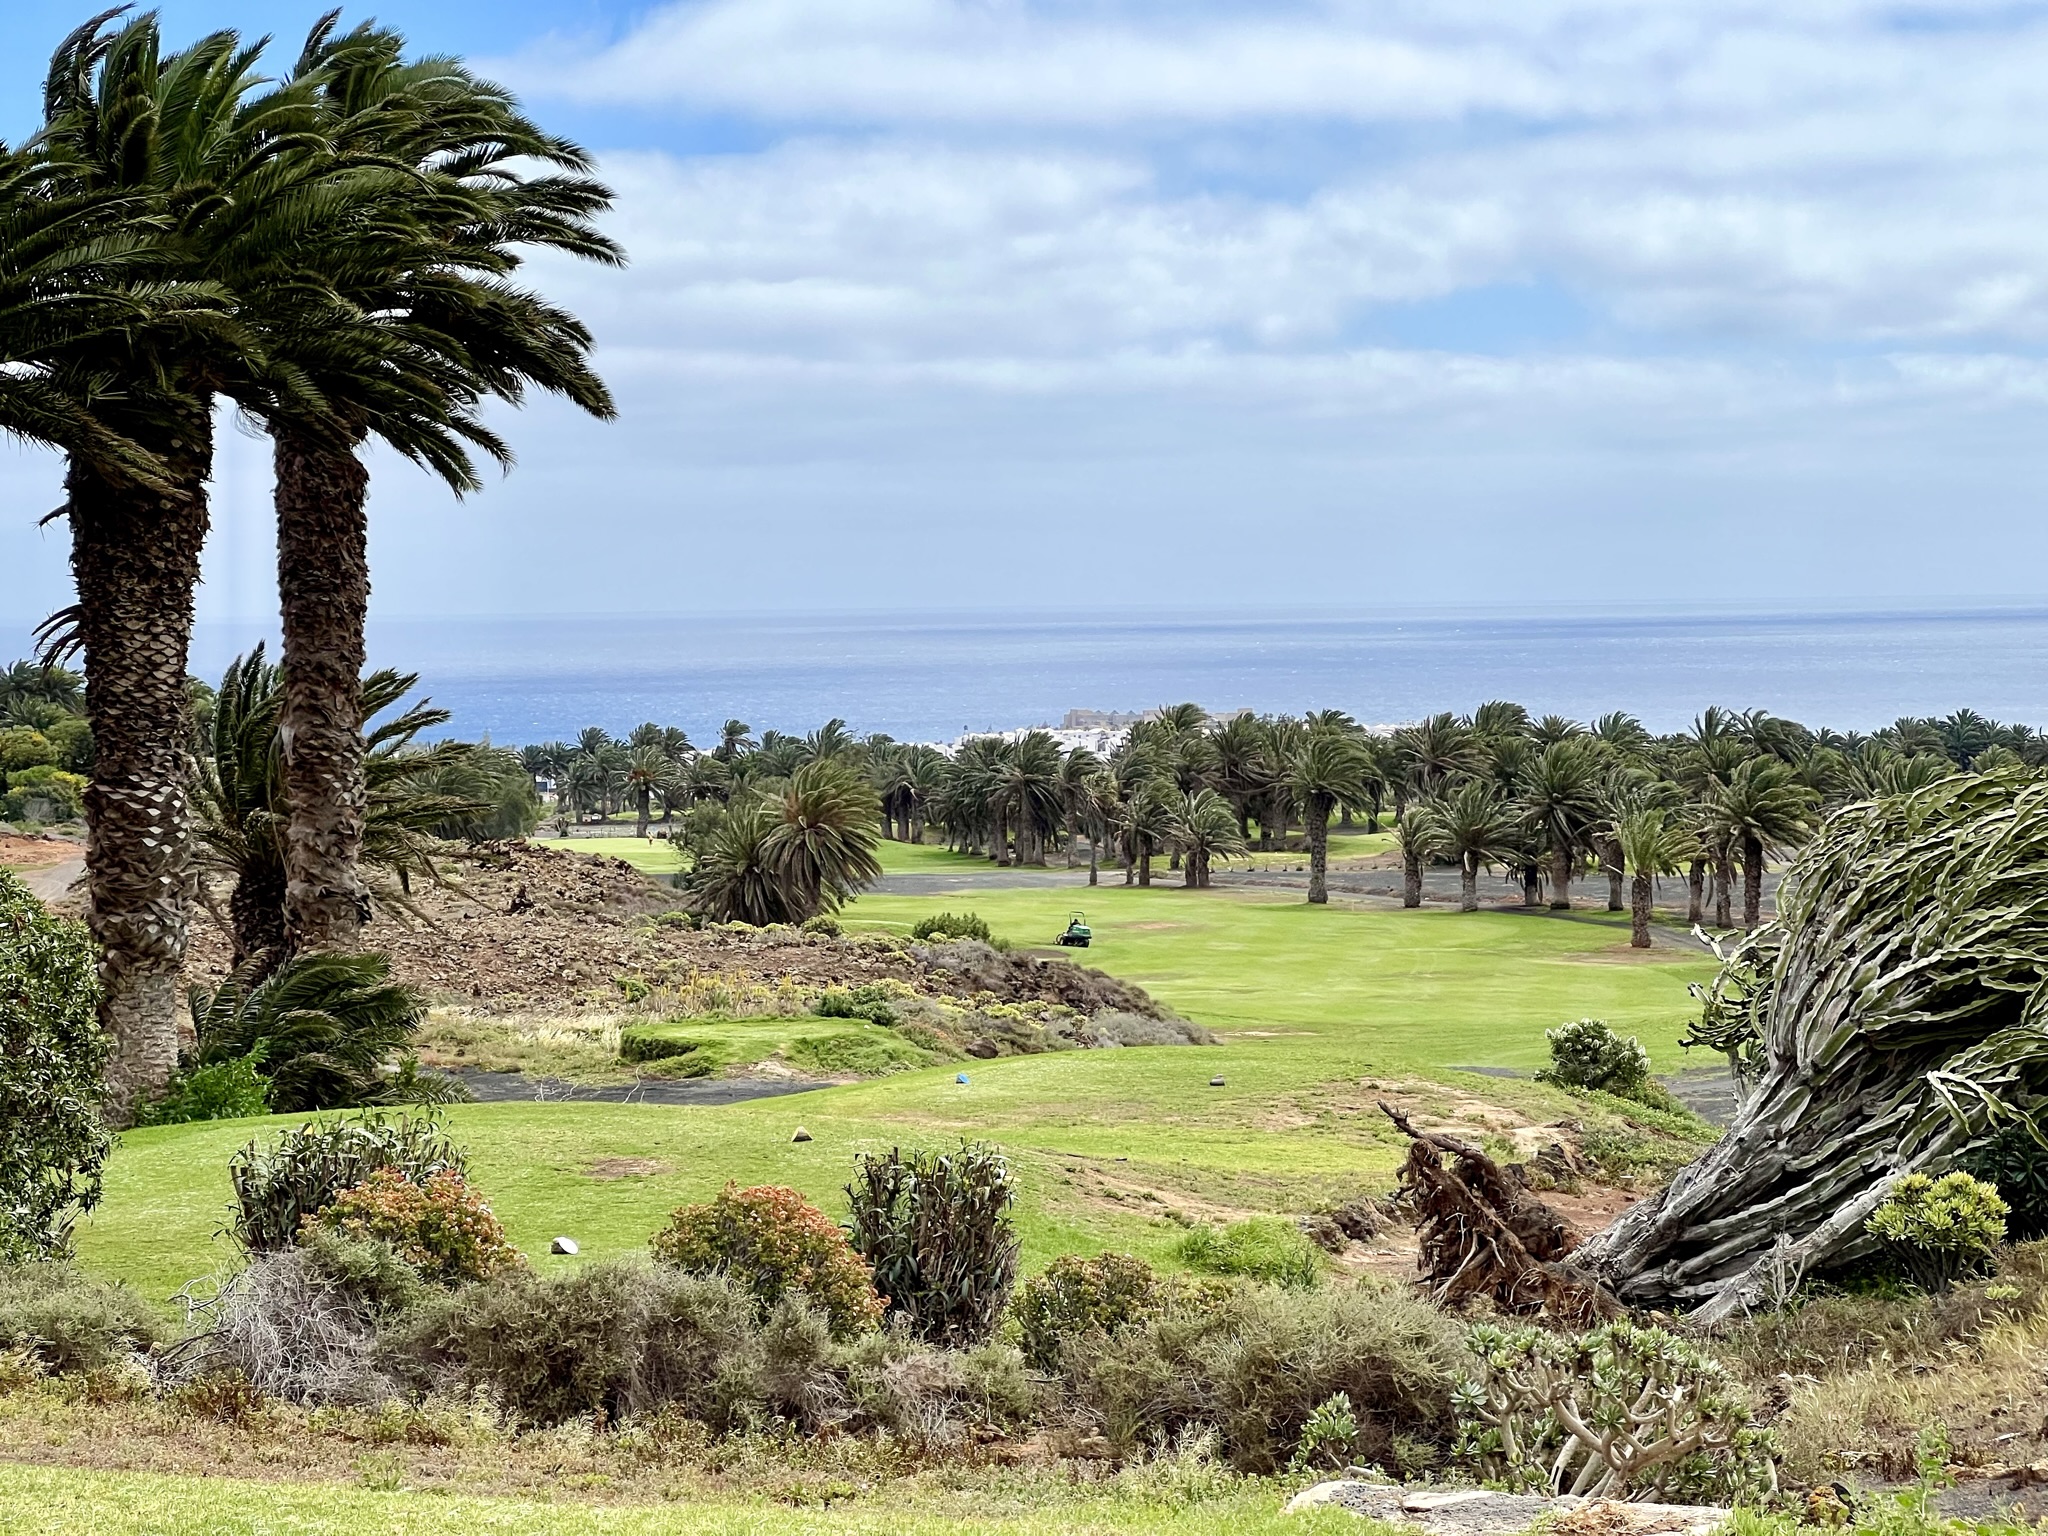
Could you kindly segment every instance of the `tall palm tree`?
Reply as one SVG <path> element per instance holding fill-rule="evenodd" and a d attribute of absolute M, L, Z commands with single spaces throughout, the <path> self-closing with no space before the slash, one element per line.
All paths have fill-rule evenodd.
<path fill-rule="evenodd" d="M 35 157 L 67 195 L 130 201 L 139 229 L 150 225 L 158 278 L 220 297 L 214 308 L 181 310 L 170 323 L 52 336 L 10 359 L 67 399 L 97 398 L 92 409 L 112 438 L 140 446 L 153 469 L 111 462 L 87 444 L 70 450 L 65 496 L 78 601 L 46 630 L 57 649 L 83 649 L 96 762 L 86 796 L 91 921 L 102 952 L 102 1022 L 115 1043 L 107 1080 L 117 1110 L 161 1089 L 177 1062 L 176 1007 L 190 919 L 185 896 L 190 855 L 186 668 L 194 589 L 207 528 L 214 402 L 222 394 L 250 406 L 269 392 L 259 349 L 224 302 L 238 276 L 298 241 L 332 198 L 305 90 L 267 86 L 255 69 L 257 51 L 226 31 L 167 55 L 153 12 L 110 30 L 111 12 L 72 32 L 52 58 Z"/>
<path fill-rule="evenodd" d="M 1765 860 L 1770 854 L 1804 841 L 1812 834 L 1819 797 L 1798 780 L 1791 767 L 1773 757 L 1756 757 L 1745 760 L 1713 798 L 1710 809 L 1715 821 L 1739 844 L 1744 874 L 1743 927 L 1752 930 L 1759 926 Z"/>
<path fill-rule="evenodd" d="M 1215 786 L 1229 802 L 1237 819 L 1240 834 L 1248 838 L 1251 807 L 1269 792 L 1272 786 L 1272 770 L 1267 751 L 1268 737 L 1263 723 L 1254 715 L 1245 713 L 1234 716 L 1212 731 L 1211 739 L 1216 753 Z"/>
<path fill-rule="evenodd" d="M 1399 773 L 1397 801 L 1404 806 L 1409 796 L 1429 796 L 1439 792 L 1455 780 L 1483 771 L 1485 756 L 1482 743 L 1471 726 L 1445 711 L 1394 732 L 1392 754 Z"/>
<path fill-rule="evenodd" d="M 721 728 L 719 746 L 713 749 L 713 756 L 729 764 L 754 749 L 756 744 L 751 735 L 751 727 L 745 722 L 735 719 L 727 719 Z"/>
<path fill-rule="evenodd" d="M 1529 765 L 1519 801 L 1525 816 L 1543 839 L 1551 861 L 1550 907 L 1554 910 L 1570 909 L 1570 881 L 1591 830 L 1600 818 L 1599 777 L 1600 762 L 1589 736 L 1565 735 L 1542 748 Z"/>
<path fill-rule="evenodd" d="M 1077 746 L 1063 755 L 1058 772 L 1058 788 L 1063 820 L 1067 867 L 1072 870 L 1078 863 L 1077 840 L 1087 822 L 1088 783 L 1101 769 L 1101 760 L 1091 749 Z"/>
<path fill-rule="evenodd" d="M 314 27 L 291 81 L 315 100 L 327 151 L 340 166 L 371 167 L 386 191 L 345 208 L 311 239 L 240 275 L 239 312 L 256 327 L 275 372 L 302 385 L 277 395 L 266 413 L 275 448 L 286 760 L 292 808 L 287 932 L 297 948 L 351 948 L 366 910 L 358 871 L 365 790 L 353 692 L 363 664 L 368 593 L 366 447 L 374 438 L 433 470 L 459 494 L 478 487 L 471 446 L 508 465 L 511 451 L 474 414 L 483 396 L 518 402 L 529 387 L 549 391 L 604 419 L 614 413 L 609 395 L 586 361 L 592 338 L 575 318 L 507 282 L 525 248 L 545 248 L 615 265 L 623 256 L 588 224 L 611 194 L 588 176 L 589 157 L 573 144 L 543 133 L 518 112 L 509 94 L 444 58 L 404 63 L 402 37 L 370 24 L 337 36 L 333 13 Z"/>
<path fill-rule="evenodd" d="M 1427 803 L 1434 824 L 1433 847 L 1459 863 L 1461 880 L 1461 912 L 1474 912 L 1478 907 L 1477 881 L 1480 871 L 1496 862 L 1512 861 L 1520 852 L 1521 817 L 1487 780 L 1465 779 Z"/>
<path fill-rule="evenodd" d="M 1349 800 L 1355 803 L 1365 798 L 1366 754 L 1354 737 L 1325 731 L 1310 731 L 1304 735 L 1296 752 L 1285 762 L 1286 782 L 1303 818 L 1308 847 L 1310 876 L 1307 900 L 1310 904 L 1327 904 L 1328 820 L 1337 805 Z"/>
<path fill-rule="evenodd" d="M 882 874 L 875 853 L 876 837 L 873 793 L 862 776 L 835 754 L 816 757 L 797 768 L 774 804 L 778 816 L 761 849 L 781 885 L 783 902 L 792 920 L 801 921 L 820 912 L 834 910 Z"/>
<path fill-rule="evenodd" d="M 1044 841 L 1061 823 L 1064 807 L 1061 780 L 1061 753 L 1055 738 L 1043 730 L 1031 730 L 1018 739 L 1004 756 L 1003 767 L 996 789 L 1002 815 L 1015 832 L 1017 865 L 1044 865 Z"/>
<path fill-rule="evenodd" d="M 1130 885 L 1134 868 L 1138 886 L 1148 888 L 1151 884 L 1151 861 L 1158 850 L 1166 845 L 1173 835 L 1175 818 L 1171 787 L 1159 779 L 1147 778 L 1131 787 L 1120 808 L 1117 830 L 1125 872 L 1125 883 Z"/>

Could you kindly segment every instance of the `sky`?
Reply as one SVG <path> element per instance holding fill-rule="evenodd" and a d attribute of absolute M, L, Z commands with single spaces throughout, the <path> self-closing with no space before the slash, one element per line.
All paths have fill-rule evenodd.
<path fill-rule="evenodd" d="M 521 462 L 466 502 L 388 457 L 374 462 L 372 559 L 379 616 L 748 612 L 1176 611 L 1719 604 L 1770 608 L 2041 600 L 2048 586 L 2048 4 L 1847 0 L 1375 0 L 1099 0 L 384 0 L 374 14 L 512 84 L 541 120 L 591 146 L 619 200 L 606 225 L 632 256 L 624 273 L 536 260 L 527 277 L 591 323 L 622 417 L 604 425 L 548 403 L 498 417 Z M 267 444 L 241 423 L 222 431 L 202 616 L 247 620 L 275 611 Z M 0 626 L 25 624 L 67 601 L 62 525 L 35 526 L 61 497 L 49 456 L 0 447 Z M 89 6 L 10 0 L 0 7 L 0 137 L 34 126 L 40 59 Z M 274 31 L 287 58 L 319 5 L 167 0 L 168 32 Z"/>

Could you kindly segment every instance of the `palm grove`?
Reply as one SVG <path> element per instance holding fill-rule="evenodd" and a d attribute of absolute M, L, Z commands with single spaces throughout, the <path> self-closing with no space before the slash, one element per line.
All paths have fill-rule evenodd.
<path fill-rule="evenodd" d="M 40 129 L 0 155 L 0 429 L 62 452 L 77 601 L 44 626 L 52 656 L 82 655 L 91 762 L 84 786 L 92 928 L 101 954 L 101 1019 L 112 1042 L 109 1093 L 125 1106 L 163 1087 L 177 1060 L 176 1005 L 194 887 L 192 708 L 186 657 L 207 514 L 215 408 L 229 405 L 261 423 L 273 441 L 283 649 L 269 689 L 276 763 L 261 831 L 279 866 L 266 931 L 282 955 L 347 951 L 357 944 L 372 901 L 361 865 L 376 798 L 364 739 L 367 446 L 382 442 L 464 492 L 478 486 L 478 457 L 509 464 L 510 448 L 482 419 L 485 405 L 545 389 L 601 417 L 612 412 L 580 322 L 513 280 L 525 251 L 544 248 L 610 264 L 623 256 L 590 222 L 610 204 L 583 150 L 530 122 L 507 93 L 448 58 L 406 59 L 401 36 L 370 24 L 344 33 L 330 14 L 281 73 L 263 72 L 263 47 L 224 31 L 169 51 L 153 14 L 120 24 L 112 12 L 74 31 L 51 58 Z"/>
<path fill-rule="evenodd" d="M 1445 712 L 1386 734 L 1371 734 L 1342 712 L 1212 719 L 1192 704 L 1169 707 L 1135 727 L 1109 756 L 1061 747 L 1048 731 L 968 739 L 954 752 L 849 733 L 839 719 L 803 737 L 729 721 L 702 750 L 681 729 L 646 723 L 621 740 L 594 726 L 573 741 L 528 745 L 518 755 L 537 784 L 552 786 L 561 823 L 631 811 L 643 836 L 655 822 L 681 847 L 697 902 L 711 915 L 754 922 L 799 921 L 837 903 L 876 873 L 871 834 L 918 843 L 937 832 L 949 846 L 1005 866 L 1089 862 L 1091 883 L 1105 854 L 1130 884 L 1151 885 L 1158 859 L 1192 888 L 1208 885 L 1216 861 L 1297 845 L 1307 858 L 1310 903 L 1327 902 L 1328 832 L 1361 819 L 1369 832 L 1394 815 L 1408 907 L 1421 905 L 1425 866 L 1457 867 L 1464 910 L 1476 909 L 1480 874 L 1503 870 L 1529 905 L 1568 909 L 1575 880 L 1604 876 L 1609 910 L 1632 910 L 1635 943 L 1647 947 L 1656 880 L 1669 874 L 1685 878 L 1689 921 L 1727 927 L 1759 925 L 1767 861 L 1807 840 L 1829 807 L 1921 787 L 1953 773 L 2048 761 L 2048 738 L 1962 710 L 1941 720 L 1906 719 L 1870 735 L 1812 729 L 1765 713 L 1707 709 L 1687 732 L 1656 736 L 1623 712 L 1586 725 L 1493 701 L 1462 717 Z"/>

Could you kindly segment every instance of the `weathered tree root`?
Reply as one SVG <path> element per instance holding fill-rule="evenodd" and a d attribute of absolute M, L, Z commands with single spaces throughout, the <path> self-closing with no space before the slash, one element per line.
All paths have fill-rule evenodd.
<path fill-rule="evenodd" d="M 1447 1133 L 1417 1131 L 1404 1114 L 1381 1101 L 1379 1107 L 1412 1144 L 1401 1174 L 1404 1200 L 1415 1213 L 1420 1248 L 1418 1266 L 1424 1285 L 1437 1304 L 1452 1308 L 1475 1296 L 1488 1296 L 1502 1312 L 1518 1315 L 1544 1314 L 1569 1326 L 1585 1327 L 1626 1315 L 1622 1306 L 1596 1282 L 1559 1262 L 1577 1247 L 1581 1236 L 1560 1214 L 1533 1196 L 1481 1150 Z"/>

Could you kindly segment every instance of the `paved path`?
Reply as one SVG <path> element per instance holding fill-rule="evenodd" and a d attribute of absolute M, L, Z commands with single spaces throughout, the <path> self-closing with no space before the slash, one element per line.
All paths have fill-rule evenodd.
<path fill-rule="evenodd" d="M 74 884 L 83 878 L 85 871 L 85 857 L 81 854 L 56 864 L 16 871 L 32 893 L 48 904 L 53 904 L 66 896 Z"/>

